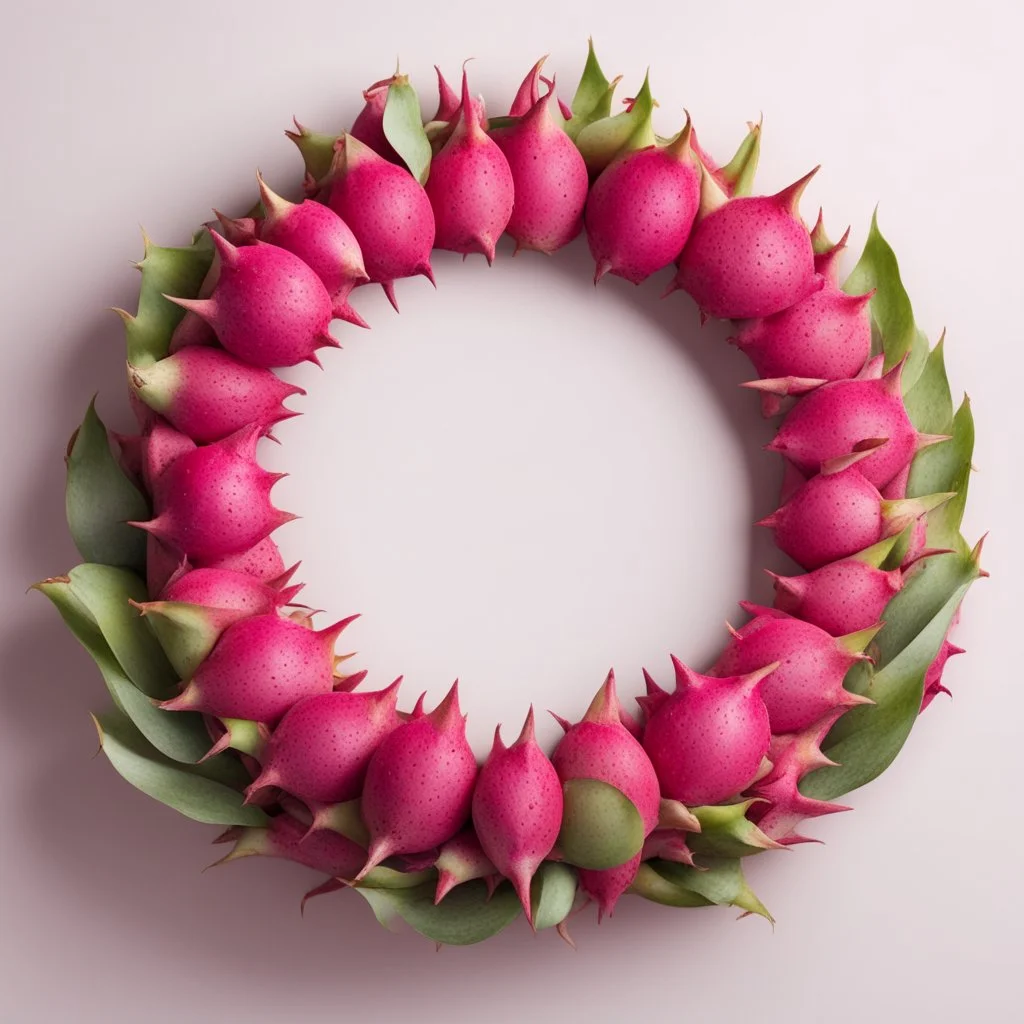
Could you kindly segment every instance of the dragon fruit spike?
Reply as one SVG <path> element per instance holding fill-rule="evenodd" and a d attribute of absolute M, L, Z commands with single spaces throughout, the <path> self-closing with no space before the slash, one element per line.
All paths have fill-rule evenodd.
<path fill-rule="evenodd" d="M 682 287 L 695 300 L 703 315 L 727 319 L 746 319 L 769 316 L 789 307 L 810 293 L 815 284 L 814 257 L 810 237 L 796 209 L 803 190 L 818 168 L 775 196 L 745 197 L 727 200 L 698 219 L 679 261 L 679 270 L 669 291 Z"/>
<path fill-rule="evenodd" d="M 364 107 L 357 116 L 351 128 L 351 135 L 385 159 L 396 164 L 400 162 L 400 158 L 386 137 L 383 124 L 384 114 L 390 87 L 400 77 L 396 75 L 374 83 L 363 91 Z"/>
<path fill-rule="evenodd" d="M 854 635 L 835 638 L 818 627 L 775 610 L 741 601 L 741 607 L 754 618 L 738 630 L 734 630 L 731 641 L 709 673 L 714 676 L 741 676 L 770 662 L 779 666 L 763 680 L 760 690 L 773 733 L 796 732 L 811 725 L 832 709 L 871 702 L 867 699 L 844 689 L 843 682 L 850 667 L 867 657 L 863 652 L 881 628 L 880 622 Z"/>
<path fill-rule="evenodd" d="M 531 108 L 535 106 L 539 98 L 539 85 L 541 77 L 541 70 L 549 55 L 545 55 L 536 62 L 521 84 L 514 98 L 508 113 L 508 117 L 521 117 L 527 114 Z"/>
<path fill-rule="evenodd" d="M 929 666 L 925 676 L 922 700 L 920 711 L 923 712 L 940 693 L 951 696 L 951 691 L 941 682 L 946 663 L 950 657 L 965 653 L 964 649 L 951 643 L 947 635 L 938 654 Z"/>
<path fill-rule="evenodd" d="M 467 828 L 443 844 L 434 865 L 438 872 L 437 885 L 434 898 L 435 905 L 439 904 L 455 886 L 476 879 L 485 879 L 491 887 L 498 874 L 495 865 L 489 860 L 472 828 Z"/>
<path fill-rule="evenodd" d="M 282 475 L 265 471 L 256 463 L 255 452 L 261 429 L 254 424 L 216 443 L 186 452 L 170 463 L 155 482 L 153 494 L 156 516 L 148 522 L 131 522 L 195 561 L 214 559 L 246 550 L 295 517 L 272 506 L 269 498 L 270 490 Z"/>
<path fill-rule="evenodd" d="M 438 83 L 438 108 L 432 120 L 436 122 L 447 122 L 452 120 L 458 112 L 460 101 L 458 94 L 454 91 L 444 77 L 438 65 L 434 65 Z"/>
<path fill-rule="evenodd" d="M 596 263 L 595 284 L 608 272 L 637 284 L 674 261 L 686 243 L 699 207 L 701 170 L 690 148 L 691 123 L 688 113 L 686 125 L 671 143 L 663 147 L 648 147 L 624 153 L 613 160 L 594 182 L 586 202 L 585 219 L 588 241 Z"/>
<path fill-rule="evenodd" d="M 879 446 L 859 466 L 860 472 L 879 489 L 890 482 L 923 447 L 948 439 L 944 436 L 919 433 L 910 421 L 902 400 L 901 379 L 903 360 L 879 379 L 837 380 L 812 392 L 796 405 L 783 421 L 776 436 L 765 449 L 780 453 L 804 472 L 814 472 L 821 463 L 855 451 L 867 439 L 885 439 L 887 443 Z"/>
<path fill-rule="evenodd" d="M 272 425 L 299 414 L 282 404 L 284 399 L 293 395 L 305 395 L 304 389 L 283 381 L 269 370 L 252 366 L 217 348 L 193 346 L 184 349 L 145 368 L 128 365 L 128 378 L 133 391 L 178 430 L 194 440 L 203 443 L 221 440 L 252 422 L 268 433 Z"/>
<path fill-rule="evenodd" d="M 340 803 L 354 799 L 359 795 L 370 758 L 385 737 L 401 723 L 396 710 L 401 676 L 385 689 L 365 692 L 326 692 L 302 698 L 289 709 L 271 735 L 262 763 L 262 771 L 247 790 L 247 800 L 266 786 L 280 787 L 310 807 Z"/>
<path fill-rule="evenodd" d="M 187 299 L 166 295 L 168 300 L 199 315 L 210 324 L 222 346 L 240 359 L 254 366 L 266 368 L 295 365 L 304 361 L 319 362 L 315 352 L 322 347 L 338 347 L 338 343 L 328 332 L 332 312 L 332 301 L 319 277 L 302 259 L 282 248 L 262 242 L 252 246 L 236 247 L 217 233 L 210 233 L 220 258 L 222 270 L 216 287 L 209 299 Z"/>
<path fill-rule="evenodd" d="M 159 705 L 170 711 L 198 711 L 221 718 L 237 718 L 275 725 L 297 700 L 313 694 L 331 692 L 334 684 L 334 645 L 339 635 L 357 616 L 346 618 L 320 631 L 314 631 L 274 614 L 246 617 L 228 627 L 209 656 L 198 668 L 179 696 Z"/>
<path fill-rule="evenodd" d="M 453 132 L 433 161 L 426 188 L 436 223 L 436 247 L 463 254 L 482 253 L 493 264 L 497 240 L 504 231 L 512 214 L 514 193 L 512 172 L 502 151 L 483 129 L 478 111 L 469 92 L 467 72 L 463 69 L 462 104 Z"/>
<path fill-rule="evenodd" d="M 348 303 L 348 296 L 355 287 L 368 279 L 359 245 L 353 233 L 341 218 L 327 206 L 308 199 L 298 205 L 288 202 L 271 190 L 258 171 L 257 180 L 263 206 L 266 214 L 259 228 L 260 239 L 290 251 L 309 265 L 321 280 L 331 297 L 334 317 L 365 328 L 367 324 Z"/>
<path fill-rule="evenodd" d="M 619 899 L 633 883 L 640 865 L 642 854 L 638 853 L 632 859 L 617 867 L 601 870 L 578 869 L 579 883 L 583 892 L 597 904 L 599 924 L 605 916 L 612 916 Z"/>
<path fill-rule="evenodd" d="M 465 736 L 465 719 L 459 710 L 457 681 L 442 702 L 430 713 L 403 723 L 388 734 L 370 759 L 361 800 L 362 815 L 371 837 L 366 862 L 354 881 L 358 881 L 389 856 L 413 853 L 438 846 L 456 834 L 469 819 L 477 768 L 476 762 Z"/>
<path fill-rule="evenodd" d="M 435 240 L 435 224 L 430 202 L 422 186 L 405 168 L 388 162 L 351 135 L 345 134 L 336 143 L 329 177 L 328 204 L 350 228 L 359 244 L 369 281 L 380 283 L 392 304 L 397 309 L 393 284 L 399 278 L 421 275 L 434 282 L 429 255 Z"/>
<path fill-rule="evenodd" d="M 516 251 L 527 249 L 551 253 L 573 240 L 581 230 L 589 183 L 585 162 L 579 151 L 553 117 L 550 106 L 553 87 L 530 107 L 517 124 L 491 131 L 491 137 L 505 155 L 513 179 L 514 203 L 506 230 L 516 243 Z"/>
<path fill-rule="evenodd" d="M 663 795 L 689 806 L 719 803 L 743 791 L 753 782 L 769 747 L 770 729 L 768 710 L 760 693 L 764 680 L 780 665 L 776 662 L 738 676 L 707 676 L 698 674 L 673 657 L 676 680 L 676 690 L 662 699 L 648 716 L 643 743 L 657 774 Z"/>
<path fill-rule="evenodd" d="M 478 777 L 472 803 L 472 816 L 477 835 L 484 852 L 500 873 L 510 880 L 519 898 L 528 921 L 533 925 L 530 890 L 532 878 L 555 844 L 562 823 L 563 803 L 561 783 L 555 768 L 537 744 L 534 732 L 534 712 L 531 706 L 518 739 L 509 748 L 501 741 L 500 726 L 495 730 L 493 748 Z"/>

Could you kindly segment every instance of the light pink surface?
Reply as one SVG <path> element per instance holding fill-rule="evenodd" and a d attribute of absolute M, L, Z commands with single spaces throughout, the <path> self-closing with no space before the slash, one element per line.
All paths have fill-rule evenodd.
<path fill-rule="evenodd" d="M 1021 941 L 1020 682 L 1014 669 L 1020 585 L 1020 331 L 1007 314 L 1020 295 L 1017 96 L 1021 18 L 1006 5 L 873 0 L 841 8 L 819 3 L 681 5 L 515 4 L 387 5 L 180 2 L 25 5 L 5 17 L 0 53 L 4 138 L 3 408 L 4 570 L 0 742 L 6 813 L 0 839 L 0 1020 L 13 1022 L 368 1021 L 671 1020 L 793 1022 L 1010 1020 L 1015 1014 Z M 726 154 L 761 110 L 766 112 L 762 186 L 773 191 L 822 161 L 803 208 L 809 218 L 823 202 L 832 231 L 851 221 L 856 252 L 877 199 L 921 322 L 933 339 L 947 326 L 950 377 L 973 398 L 979 437 L 967 535 L 994 530 L 985 558 L 997 575 L 972 592 L 957 642 L 969 649 L 947 669 L 955 701 L 937 700 L 885 781 L 851 797 L 856 811 L 811 826 L 829 845 L 759 858 L 749 871 L 778 926 L 719 910 L 685 913 L 625 899 L 610 923 L 577 922 L 578 953 L 520 925 L 482 947 L 440 953 L 414 935 L 389 936 L 351 893 L 314 900 L 301 920 L 297 898 L 316 879 L 298 866 L 253 860 L 201 875 L 215 830 L 188 822 L 129 789 L 99 757 L 86 710 L 104 705 L 100 678 L 29 583 L 74 564 L 62 517 L 63 447 L 93 390 L 112 424 L 127 427 L 120 325 L 103 307 L 134 304 L 139 220 L 158 242 L 179 243 L 214 204 L 236 214 L 249 205 L 257 164 L 282 190 L 299 166 L 281 132 L 293 113 L 315 128 L 339 128 L 359 110 L 359 90 L 390 71 L 397 51 L 431 109 L 434 61 L 453 79 L 463 58 L 476 55 L 475 83 L 501 110 L 533 60 L 548 49 L 560 83 L 574 83 L 588 31 L 628 96 L 651 63 L 663 132 L 678 127 L 685 102 L 710 149 Z M 698 334 L 694 307 L 680 295 L 660 304 L 661 278 L 640 289 L 609 279 L 594 293 L 585 243 L 549 261 L 501 245 L 496 267 L 439 255 L 437 296 L 423 279 L 399 283 L 400 318 L 376 291 L 354 296 L 374 331 L 337 327 L 345 351 L 325 353 L 326 376 L 305 367 L 293 376 L 313 391 L 267 461 L 294 473 L 279 489 L 280 504 L 305 516 L 281 533 L 287 558 L 305 558 L 306 600 L 335 614 L 366 613 L 347 635 L 377 685 L 402 672 L 436 701 L 458 673 L 473 743 L 483 755 L 495 720 L 519 724 L 529 701 L 576 717 L 613 663 L 626 695 L 639 690 L 639 665 L 666 672 L 668 650 L 706 666 L 740 597 L 767 599 L 768 538 L 748 525 L 774 507 L 779 464 L 757 449 L 770 435 L 740 383 L 748 368 L 716 326 Z"/>

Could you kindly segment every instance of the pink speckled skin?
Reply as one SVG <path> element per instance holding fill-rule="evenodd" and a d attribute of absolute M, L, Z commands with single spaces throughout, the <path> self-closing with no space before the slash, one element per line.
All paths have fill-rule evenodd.
<path fill-rule="evenodd" d="M 579 885 L 583 892 L 597 903 L 599 920 L 612 914 L 619 899 L 634 881 L 641 862 L 641 856 L 639 852 L 629 861 L 616 867 L 602 870 L 578 869 Z"/>
<path fill-rule="evenodd" d="M 602 172 L 593 185 L 586 203 L 585 221 L 590 249 L 597 263 L 597 277 L 607 272 L 637 284 L 678 257 L 688 239 L 700 203 L 700 171 L 694 159 L 681 159 L 664 148 L 650 147 L 619 156 Z"/>
<path fill-rule="evenodd" d="M 762 675 L 719 678 L 697 674 L 673 659 L 677 675 L 676 690 L 660 701 L 647 721 L 643 745 L 653 764 L 664 796 L 692 806 L 718 803 L 740 793 L 752 783 L 769 746 L 771 734 L 767 708 L 759 693 Z"/>
<path fill-rule="evenodd" d="M 255 447 L 260 434 L 259 427 L 251 426 L 217 443 L 185 452 L 168 465 L 156 481 L 153 490 L 155 518 L 145 523 L 134 523 L 192 560 L 211 559 L 250 548 L 293 517 L 273 507 L 269 499 L 270 490 L 279 477 L 262 469 L 255 460 Z"/>
<path fill-rule="evenodd" d="M 254 422 L 266 432 L 273 424 L 298 414 L 282 405 L 283 400 L 289 396 L 306 393 L 299 387 L 285 382 L 269 370 L 247 364 L 219 348 L 191 345 L 143 370 L 130 369 L 129 374 L 133 384 L 173 427 L 198 442 L 205 443 L 219 440 Z"/>
<path fill-rule="evenodd" d="M 899 569 L 883 570 L 851 557 L 833 562 L 800 576 L 775 578 L 775 607 L 820 627 L 835 637 L 865 629 L 881 619 L 884 606 L 902 588 L 903 576 Z"/>
<path fill-rule="evenodd" d="M 180 696 L 162 704 L 167 710 L 196 710 L 222 718 L 238 718 L 274 725 L 297 700 L 310 695 L 331 692 L 334 684 L 334 642 L 350 620 L 344 620 L 322 631 L 313 631 L 275 614 L 254 616 L 240 620 L 227 628 L 206 660 L 202 662 Z"/>
<path fill-rule="evenodd" d="M 908 416 L 902 400 L 900 386 L 901 364 L 879 379 L 861 379 L 836 381 L 818 388 L 799 401 L 780 426 L 778 433 L 768 448 L 783 455 L 804 472 L 816 472 L 822 462 L 848 454 L 861 442 L 870 439 L 886 439 L 886 443 L 858 463 L 858 471 L 879 489 L 891 481 L 910 461 L 918 448 L 918 435 Z"/>
<path fill-rule="evenodd" d="M 829 381 L 855 377 L 869 358 L 871 349 L 871 326 L 868 305 L 870 295 L 848 296 L 825 277 L 818 277 L 816 290 L 787 309 L 768 317 L 749 322 L 731 339 L 751 360 L 760 377 L 772 379 L 791 376 Z"/>
<path fill-rule="evenodd" d="M 389 90 L 390 80 L 385 80 L 375 83 L 363 91 L 364 105 L 352 125 L 351 134 L 381 157 L 393 163 L 400 164 L 402 160 L 388 141 L 384 133 L 383 118 Z"/>
<path fill-rule="evenodd" d="M 239 552 L 206 559 L 195 559 L 193 564 L 199 567 L 223 568 L 245 573 L 265 582 L 272 580 L 280 576 L 285 570 L 283 558 L 277 545 L 271 537 L 266 537 L 251 547 Z"/>
<path fill-rule="evenodd" d="M 778 197 L 745 197 L 731 200 L 695 224 L 680 260 L 676 284 L 691 295 L 705 315 L 736 319 L 764 317 L 784 310 L 810 293 L 815 285 L 814 256 L 810 237 L 804 225 Z"/>
<path fill-rule="evenodd" d="M 228 609 L 250 614 L 270 614 L 293 597 L 298 588 L 292 587 L 281 589 L 272 587 L 248 574 L 226 569 L 200 568 L 182 573 L 170 582 L 161 595 L 162 600 L 194 604 L 215 608 Z"/>
<path fill-rule="evenodd" d="M 350 878 L 357 872 L 365 857 L 365 851 L 354 842 L 331 830 L 319 830 L 309 833 L 307 827 L 289 814 L 280 814 L 270 820 L 263 846 L 259 851 L 263 855 L 290 860 L 333 877 Z"/>
<path fill-rule="evenodd" d="M 289 710 L 274 731 L 266 747 L 262 772 L 249 789 L 254 791 L 266 786 L 278 786 L 307 804 L 331 804 L 353 799 L 359 795 L 371 756 L 386 736 L 401 723 L 396 712 L 398 682 L 383 690 L 372 692 L 336 692 L 319 694 L 302 699 Z"/>
<path fill-rule="evenodd" d="M 182 454 L 195 451 L 197 447 L 194 441 L 186 435 L 175 429 L 162 419 L 156 419 L 150 427 L 146 435 L 142 446 L 141 459 L 142 478 L 148 491 L 152 493 L 164 471 Z"/>
<path fill-rule="evenodd" d="M 711 670 L 710 675 L 725 677 L 743 676 L 778 661 L 778 667 L 763 680 L 759 690 L 760 697 L 767 708 L 771 731 L 775 733 L 798 731 L 812 724 L 833 708 L 848 705 L 854 696 L 843 689 L 843 681 L 848 671 L 863 656 L 849 652 L 832 636 L 818 627 L 777 611 L 745 606 L 755 617 L 736 633 Z"/>

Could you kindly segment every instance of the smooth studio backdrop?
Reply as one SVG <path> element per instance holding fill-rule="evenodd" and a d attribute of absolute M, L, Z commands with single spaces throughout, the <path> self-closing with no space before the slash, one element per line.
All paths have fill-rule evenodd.
<path fill-rule="evenodd" d="M 0 638 L 0 755 L 4 798 L 0 842 L 0 1021 L 86 1022 L 663 1020 L 797 1022 L 1012 1020 L 1022 942 L 1019 659 L 1020 267 L 1019 9 L 1009 3 L 687 3 L 343 4 L 64 2 L 8 10 L 0 45 L 3 235 L 3 629 Z M 87 711 L 106 702 L 98 674 L 29 583 L 75 564 L 62 513 L 63 447 L 93 391 L 111 425 L 128 428 L 121 331 L 108 306 L 134 307 L 140 221 L 160 244 L 182 244 L 213 205 L 237 214 L 250 205 L 257 165 L 280 191 L 295 189 L 300 163 L 282 133 L 293 114 L 317 130 L 338 130 L 358 112 L 360 89 L 391 72 L 397 54 L 431 108 L 435 61 L 455 80 L 464 57 L 492 112 L 502 113 L 531 63 L 545 51 L 566 97 L 576 85 L 589 33 L 628 97 L 651 66 L 661 132 L 675 131 L 687 106 L 707 147 L 725 156 L 762 111 L 766 116 L 759 187 L 773 192 L 822 162 L 803 207 L 810 219 L 823 204 L 833 233 L 852 223 L 851 266 L 877 201 L 921 324 L 934 341 L 945 326 L 950 380 L 973 397 L 979 441 L 965 532 L 992 531 L 985 558 L 994 575 L 971 592 L 957 641 L 969 650 L 947 670 L 955 698 L 937 700 L 884 780 L 849 797 L 856 810 L 808 826 L 825 844 L 756 859 L 749 876 L 778 925 L 723 910 L 675 911 L 625 898 L 611 921 L 576 920 L 577 953 L 549 933 L 535 939 L 521 922 L 484 946 L 440 952 L 414 934 L 388 935 L 353 893 L 320 898 L 299 918 L 298 896 L 317 879 L 296 865 L 254 859 L 201 875 L 215 830 L 191 823 L 129 789 L 96 752 Z M 611 278 L 594 291 L 587 247 L 581 241 L 551 260 L 501 247 L 496 265 L 439 254 L 436 293 L 423 279 L 399 283 L 400 317 L 374 288 L 355 297 L 374 330 L 338 329 L 345 348 L 293 376 L 311 391 L 266 463 L 290 471 L 277 500 L 304 518 L 280 533 L 288 560 L 302 559 L 307 601 L 334 616 L 364 612 L 347 637 L 377 685 L 405 672 L 407 704 L 424 688 L 435 701 L 458 674 L 475 747 L 483 756 L 495 721 L 516 732 L 529 703 L 577 716 L 612 664 L 627 695 L 639 690 L 641 664 L 666 679 L 669 650 L 700 666 L 716 653 L 740 597 L 768 598 L 761 565 L 783 563 L 751 523 L 773 509 L 781 467 L 759 448 L 771 436 L 750 395 L 736 387 L 751 372 L 716 325 L 699 331 L 694 306 L 682 294 L 659 302 L 667 273 L 637 289 Z"/>

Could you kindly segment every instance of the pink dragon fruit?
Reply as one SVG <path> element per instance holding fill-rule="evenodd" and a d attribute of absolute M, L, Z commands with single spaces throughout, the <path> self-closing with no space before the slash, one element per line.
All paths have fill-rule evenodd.
<path fill-rule="evenodd" d="M 388 734 L 370 759 L 362 795 L 361 811 L 371 839 L 366 862 L 356 878 L 357 882 L 385 859 L 398 854 L 413 854 L 439 845 L 456 834 L 469 818 L 477 770 L 475 758 L 465 736 L 465 720 L 459 709 L 457 681 L 444 700 L 430 713 L 403 723 Z"/>
<path fill-rule="evenodd" d="M 434 68 L 436 73 L 438 85 L 438 108 L 432 120 L 434 122 L 448 122 L 454 119 L 458 112 L 461 101 L 459 96 L 451 87 L 443 75 L 439 67 L 435 64 Z"/>
<path fill-rule="evenodd" d="M 166 296 L 169 300 L 202 317 L 211 325 L 221 345 L 232 354 L 253 366 L 269 368 L 295 365 L 304 361 L 320 364 L 315 352 L 324 346 L 337 347 L 338 343 L 328 332 L 333 307 L 331 298 L 319 277 L 302 259 L 280 247 L 264 243 L 238 248 L 216 233 L 211 233 L 221 261 L 221 273 L 216 287 L 209 299 L 188 299 Z"/>
<path fill-rule="evenodd" d="M 653 765 L 664 796 L 690 806 L 719 803 L 741 792 L 753 782 L 769 749 L 770 733 L 768 710 L 760 693 L 764 681 L 778 666 L 777 662 L 740 676 L 719 677 L 700 675 L 672 657 L 676 680 L 676 690 L 670 694 L 658 690 L 639 700 L 648 715 L 642 744 Z"/>
<path fill-rule="evenodd" d="M 153 494 L 164 472 L 181 455 L 196 451 L 197 445 L 191 438 L 172 427 L 162 419 L 158 419 L 153 422 L 144 438 L 141 461 L 141 474 L 146 490 Z"/>
<path fill-rule="evenodd" d="M 451 135 L 432 163 L 426 189 L 435 218 L 437 247 L 463 254 L 482 253 L 491 264 L 494 260 L 496 243 L 508 224 L 513 210 L 514 186 L 512 173 L 503 152 L 484 130 L 469 92 L 467 73 L 463 71 L 461 110 Z"/>
<path fill-rule="evenodd" d="M 185 452 L 170 463 L 154 483 L 153 492 L 156 515 L 151 521 L 132 523 L 195 561 L 212 559 L 246 550 L 268 536 L 272 531 L 296 517 L 272 507 L 269 498 L 270 489 L 282 476 L 262 470 L 254 458 L 261 428 L 253 425 L 211 445 Z"/>
<path fill-rule="evenodd" d="M 248 574 L 226 569 L 200 568 L 177 573 L 168 583 L 161 596 L 163 600 L 239 611 L 248 614 L 268 614 L 293 600 L 302 589 L 302 585 L 286 585 L 298 567 L 297 564 L 274 580 L 265 583 Z"/>
<path fill-rule="evenodd" d="M 384 113 L 390 87 L 395 80 L 395 76 L 374 83 L 363 91 L 364 106 L 352 124 L 351 135 L 386 160 L 396 164 L 401 163 L 401 159 L 387 139 L 384 130 Z"/>
<path fill-rule="evenodd" d="M 251 796 L 264 787 L 275 786 L 285 790 L 311 807 L 351 800 L 359 795 L 371 756 L 387 735 L 401 723 L 396 713 L 399 679 L 385 689 L 371 692 L 325 692 L 302 698 L 290 708 L 274 730 L 266 747 L 261 772 L 246 793 Z"/>
<path fill-rule="evenodd" d="M 505 230 L 516 242 L 516 250 L 529 249 L 550 254 L 574 239 L 582 229 L 582 217 L 588 190 L 588 176 L 585 163 L 579 151 L 555 120 L 550 108 L 553 86 L 544 96 L 537 99 L 524 111 L 521 120 L 513 125 L 492 130 L 491 137 L 501 150 L 509 164 L 514 188 L 513 209 Z"/>
<path fill-rule="evenodd" d="M 611 916 L 620 898 L 632 884 L 637 874 L 643 856 L 638 853 L 627 862 L 617 867 L 602 870 L 578 869 L 579 884 L 584 893 L 597 904 L 599 923 L 605 915 Z"/>
<path fill-rule="evenodd" d="M 134 391 L 155 411 L 164 417 L 176 429 L 197 442 L 210 442 L 220 440 L 250 424 L 255 424 L 267 433 L 274 424 L 299 414 L 281 404 L 286 397 L 306 394 L 302 388 L 285 382 L 269 370 L 249 365 L 215 347 L 188 347 L 146 368 L 128 367 L 129 382 Z"/>
<path fill-rule="evenodd" d="M 358 241 L 369 280 L 381 284 L 393 306 L 397 307 L 394 291 L 394 280 L 421 274 L 434 282 L 429 256 L 435 240 L 434 216 L 429 199 L 422 187 L 406 169 L 389 162 L 351 135 L 343 135 L 337 145 L 329 177 L 328 204 L 350 228 Z"/>
<path fill-rule="evenodd" d="M 251 547 L 242 551 L 205 559 L 193 559 L 193 565 L 197 568 L 222 568 L 247 574 L 265 582 L 269 582 L 280 577 L 285 570 L 283 558 L 275 542 L 268 536 Z"/>
<path fill-rule="evenodd" d="M 674 261 L 686 243 L 699 207 L 701 170 L 690 149 L 690 120 L 676 139 L 664 147 L 652 146 L 625 153 L 615 158 L 601 173 L 592 186 L 586 204 L 585 220 L 589 245 L 596 262 L 595 283 L 608 272 L 636 284 Z"/>
<path fill-rule="evenodd" d="M 472 803 L 472 818 L 481 847 L 500 873 L 511 881 L 519 897 L 528 921 L 532 924 L 530 885 L 534 874 L 551 851 L 558 836 L 562 820 L 563 798 L 559 777 L 553 765 L 541 750 L 535 739 L 532 706 L 518 739 L 508 748 L 502 743 L 499 726 L 495 733 L 493 748 L 478 777 Z"/>
<path fill-rule="evenodd" d="M 246 617 L 228 627 L 206 660 L 200 665 L 179 696 L 160 704 L 163 708 L 173 711 L 199 711 L 221 718 L 235 718 L 275 725 L 294 703 L 309 695 L 330 693 L 334 685 L 334 645 L 337 638 L 356 616 L 344 619 L 321 631 L 312 631 L 277 614 Z"/>
<path fill-rule="evenodd" d="M 939 694 L 951 695 L 951 691 L 942 683 L 942 678 L 948 658 L 964 653 L 964 649 L 950 642 L 947 636 L 940 649 L 939 653 L 929 666 L 925 676 L 922 701 L 920 711 L 924 711 Z"/>
<path fill-rule="evenodd" d="M 881 628 L 880 622 L 857 634 L 835 638 L 818 627 L 778 611 L 741 601 L 742 608 L 754 617 L 733 634 L 731 641 L 710 672 L 711 676 L 730 677 L 746 675 L 769 663 L 778 663 L 778 667 L 762 679 L 759 693 L 766 706 L 772 733 L 797 732 L 814 723 L 835 707 L 850 707 L 871 701 L 843 688 L 843 680 L 851 667 L 867 657 L 863 651 Z"/>
<path fill-rule="evenodd" d="M 775 196 L 731 198 L 697 219 L 681 257 L 673 288 L 682 288 L 691 295 L 705 316 L 738 319 L 766 317 L 788 308 L 811 293 L 815 285 L 814 255 L 809 233 L 798 215 L 798 203 L 804 189 L 818 168 Z"/>

